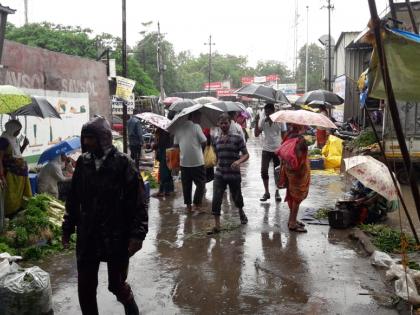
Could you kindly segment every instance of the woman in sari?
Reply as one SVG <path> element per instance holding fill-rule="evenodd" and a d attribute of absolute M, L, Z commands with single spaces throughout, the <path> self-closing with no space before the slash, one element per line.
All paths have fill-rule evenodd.
<path fill-rule="evenodd" d="M 168 167 L 166 161 L 166 149 L 171 148 L 173 142 L 169 133 L 164 130 L 160 128 L 157 128 L 156 133 L 156 141 L 155 145 L 156 153 L 156 158 L 159 162 L 159 191 L 152 196 L 159 198 L 165 196 L 170 196 L 173 191 L 174 193 L 174 185 L 171 171 Z"/>
<path fill-rule="evenodd" d="M 290 149 L 286 157 L 279 149 L 279 154 L 283 161 L 281 175 L 286 187 L 286 198 L 285 200 L 288 204 L 290 212 L 288 223 L 288 227 L 290 231 L 301 232 L 307 233 L 304 223 L 297 220 L 297 216 L 301 202 L 307 197 L 310 183 L 310 164 L 307 156 L 308 152 L 308 148 L 305 140 L 302 135 L 305 126 L 292 125 L 281 146 L 289 146 Z"/>
<path fill-rule="evenodd" d="M 4 204 L 4 208 L 5 216 L 9 216 L 15 214 L 23 205 L 24 197 L 31 197 L 32 195 L 28 174 L 28 167 L 26 161 L 22 158 L 22 153 L 29 143 L 26 137 L 21 147 L 17 138 L 22 128 L 22 126 L 18 120 L 10 120 L 5 125 L 5 130 L 0 138 L 0 184 L 2 191 L 2 197 Z"/>

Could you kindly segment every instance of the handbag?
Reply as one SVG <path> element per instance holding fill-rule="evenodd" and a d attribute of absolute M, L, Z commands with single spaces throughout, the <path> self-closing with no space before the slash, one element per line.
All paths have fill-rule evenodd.
<path fill-rule="evenodd" d="M 178 170 L 180 167 L 180 149 L 178 148 L 169 148 L 167 149 L 166 150 L 166 159 L 167 167 L 171 170 Z"/>
<path fill-rule="evenodd" d="M 211 145 L 207 145 L 204 150 L 204 164 L 205 168 L 211 168 L 217 165 L 217 157 L 213 146 Z"/>

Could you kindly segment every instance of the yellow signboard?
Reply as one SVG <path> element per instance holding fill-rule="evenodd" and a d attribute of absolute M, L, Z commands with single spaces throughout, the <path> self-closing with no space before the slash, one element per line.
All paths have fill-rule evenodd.
<path fill-rule="evenodd" d="M 136 82 L 136 81 L 126 78 L 118 76 L 116 78 L 117 85 L 116 90 L 116 96 L 126 101 L 129 101 L 134 87 Z"/>

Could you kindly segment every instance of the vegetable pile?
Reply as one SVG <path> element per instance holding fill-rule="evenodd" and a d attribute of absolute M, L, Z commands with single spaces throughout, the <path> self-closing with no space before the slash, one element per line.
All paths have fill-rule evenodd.
<path fill-rule="evenodd" d="M 413 252 L 417 250 L 416 245 L 414 238 L 406 234 L 391 228 L 385 225 L 379 224 L 378 225 L 372 224 L 363 224 L 359 226 L 363 231 L 367 233 L 373 237 L 373 244 L 377 247 L 382 251 L 388 253 L 393 253 L 398 254 L 402 252 L 401 243 L 401 237 L 404 236 L 408 243 L 407 250 L 409 252 Z"/>
<path fill-rule="evenodd" d="M 358 137 L 351 141 L 349 146 L 354 149 L 357 149 L 367 147 L 375 143 L 376 143 L 376 138 L 374 132 L 371 130 L 366 129 L 362 131 Z"/>
<path fill-rule="evenodd" d="M 7 252 L 13 255 L 21 255 L 26 260 L 38 259 L 45 255 L 62 250 L 61 241 L 61 225 L 63 220 L 64 210 L 64 205 L 59 201 L 53 197 L 46 194 L 39 194 L 27 200 L 26 209 L 20 212 L 14 217 L 9 222 L 4 233 L 0 235 L 0 252 Z"/>

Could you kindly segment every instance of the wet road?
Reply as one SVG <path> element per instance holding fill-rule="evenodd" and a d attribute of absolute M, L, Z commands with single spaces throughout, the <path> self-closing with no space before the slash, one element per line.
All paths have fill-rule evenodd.
<path fill-rule="evenodd" d="M 222 224 L 227 230 L 217 236 L 207 236 L 206 232 L 212 224 L 212 217 L 205 213 L 190 216 L 185 214 L 180 183 L 176 185 L 177 191 L 176 196 L 160 201 L 152 198 L 150 206 L 150 231 L 144 244 L 144 248 L 131 259 L 129 279 L 142 314 L 398 314 L 395 310 L 387 308 L 372 293 L 382 293 L 386 290 L 378 272 L 369 264 L 369 260 L 356 253 L 349 242 L 345 231 L 330 230 L 328 226 L 308 226 L 308 234 L 289 233 L 287 228 L 288 208 L 284 203 L 276 204 L 274 200 L 261 204 L 258 199 L 263 192 L 259 171 L 261 153 L 258 142 L 250 140 L 249 147 L 251 158 L 243 168 L 243 192 L 249 223 L 245 226 L 239 225 L 239 217 L 228 196 L 224 199 Z M 55 258 L 41 267 L 52 273 L 54 311 L 58 314 L 79 314 L 75 260 L 73 255 L 66 254 Z M 341 192 L 342 186 L 339 176 L 318 176 L 312 176 L 312 184 L 309 196 L 301 208 L 332 206 Z M 123 308 L 107 290 L 106 266 L 101 264 L 98 294 L 99 314 L 123 314 Z M 204 209 L 210 209 L 212 189 L 208 184 Z"/>

